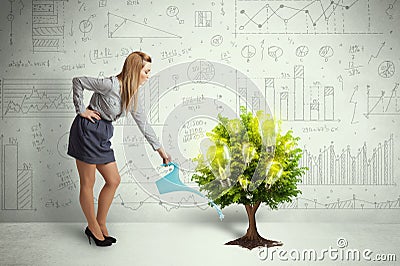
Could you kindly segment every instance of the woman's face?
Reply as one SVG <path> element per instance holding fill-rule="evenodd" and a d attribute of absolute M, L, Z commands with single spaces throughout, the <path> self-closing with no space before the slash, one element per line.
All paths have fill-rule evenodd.
<path fill-rule="evenodd" d="M 140 85 L 143 85 L 148 79 L 150 75 L 151 67 L 151 63 L 147 62 L 145 62 L 145 64 L 141 70 L 140 75 Z"/>

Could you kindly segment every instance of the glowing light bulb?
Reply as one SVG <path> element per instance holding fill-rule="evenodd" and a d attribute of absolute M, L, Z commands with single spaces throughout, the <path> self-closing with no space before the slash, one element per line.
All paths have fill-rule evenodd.
<path fill-rule="evenodd" d="M 283 167 L 280 163 L 276 162 L 272 162 L 269 168 L 269 171 L 267 172 L 266 185 L 265 185 L 267 189 L 271 188 L 274 183 L 282 177 L 283 171 Z"/>
<path fill-rule="evenodd" d="M 229 149 L 226 144 L 216 144 L 209 139 L 207 138 L 201 142 L 201 148 L 203 156 L 203 159 L 211 170 L 215 177 L 217 182 L 218 181 L 223 188 L 229 188 L 232 184 L 231 179 L 230 181 L 231 173 L 230 168 L 231 158 L 230 154 Z"/>
<path fill-rule="evenodd" d="M 258 121 L 259 131 L 261 138 L 263 146 L 266 147 L 267 151 L 270 152 L 274 152 L 274 149 L 276 137 L 276 131 L 275 122 L 273 118 L 270 114 L 265 114 L 262 112 L 258 112 L 256 116 L 257 116 Z"/>
<path fill-rule="evenodd" d="M 245 165 L 247 167 L 254 157 L 256 153 L 256 150 L 251 143 L 246 142 L 242 144 L 242 154 Z"/>

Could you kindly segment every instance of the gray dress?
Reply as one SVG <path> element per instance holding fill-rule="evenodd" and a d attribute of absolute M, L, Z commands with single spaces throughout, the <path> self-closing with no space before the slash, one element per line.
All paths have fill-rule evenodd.
<path fill-rule="evenodd" d="M 120 93 L 120 86 L 117 77 L 112 76 L 107 78 L 77 77 L 73 78 L 73 100 L 77 114 L 71 127 L 69 139 L 68 154 L 77 159 L 92 164 L 102 164 L 115 161 L 113 150 L 110 148 L 111 144 L 110 139 L 113 134 L 113 127 L 112 122 L 118 119 L 124 111 L 122 107 Z M 142 103 L 139 100 L 136 112 L 133 107 L 129 110 L 140 130 L 154 150 L 160 149 L 161 145 L 152 127 L 147 121 Z M 85 89 L 93 92 L 88 108 L 100 112 L 101 119 L 94 123 L 78 115 L 86 110 L 83 99 L 83 93 Z"/>

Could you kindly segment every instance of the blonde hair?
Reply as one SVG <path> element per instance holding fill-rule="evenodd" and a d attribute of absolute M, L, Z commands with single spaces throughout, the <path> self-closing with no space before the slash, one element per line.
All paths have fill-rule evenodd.
<path fill-rule="evenodd" d="M 137 107 L 138 95 L 138 91 L 140 79 L 140 74 L 142 69 L 147 62 L 151 63 L 151 57 L 145 53 L 140 51 L 135 51 L 128 55 L 124 63 L 123 67 L 121 71 L 117 76 L 120 82 L 121 90 L 121 100 L 122 106 L 127 113 L 129 111 L 132 105 L 132 99 L 133 97 L 134 110 L 136 111 Z"/>

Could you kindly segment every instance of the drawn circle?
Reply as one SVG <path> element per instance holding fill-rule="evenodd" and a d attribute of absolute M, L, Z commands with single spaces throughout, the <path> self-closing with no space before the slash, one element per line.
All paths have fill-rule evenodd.
<path fill-rule="evenodd" d="M 282 48 L 281 48 L 277 46 L 270 46 L 268 49 L 268 55 L 273 58 L 274 58 L 276 62 L 280 56 L 281 57 L 283 55 L 283 51 Z"/>
<path fill-rule="evenodd" d="M 378 69 L 378 73 L 381 77 L 385 78 L 389 78 L 393 76 L 395 72 L 395 67 L 393 62 L 391 61 L 384 61 L 379 65 Z"/>
<path fill-rule="evenodd" d="M 8 22 L 9 21 L 13 21 L 14 19 L 14 15 L 13 14 L 9 14 L 7 17 Z"/>
<path fill-rule="evenodd" d="M 82 20 L 80 23 L 79 28 L 81 32 L 87 34 L 85 33 L 89 33 L 92 30 L 93 26 L 91 22 L 88 20 Z"/>
<path fill-rule="evenodd" d="M 190 65 L 187 71 L 187 75 L 189 79 L 193 82 L 201 82 L 199 83 L 206 82 L 212 80 L 215 74 L 215 70 L 213 66 L 214 65 L 209 62 L 204 60 L 199 59 L 190 64 Z"/>
<path fill-rule="evenodd" d="M 248 59 L 254 57 L 254 56 L 256 53 L 256 48 L 252 45 L 247 45 L 243 47 L 241 51 L 241 54 L 243 57 Z"/>
<path fill-rule="evenodd" d="M 325 61 L 327 61 L 329 57 L 332 57 L 334 53 L 333 48 L 330 46 L 324 46 L 322 47 L 321 47 L 319 51 L 319 55 L 324 58 L 325 58 Z"/>
<path fill-rule="evenodd" d="M 303 45 L 298 47 L 297 46 L 296 52 L 296 56 L 300 57 L 304 57 L 308 55 L 309 51 L 309 48 L 307 46 Z"/>
<path fill-rule="evenodd" d="M 174 6 L 169 6 L 166 11 L 166 14 L 171 17 L 173 17 L 177 15 L 178 15 L 179 11 L 178 7 Z"/>
<path fill-rule="evenodd" d="M 348 246 L 348 242 L 345 238 L 341 237 L 337 239 L 337 246 L 340 248 L 344 248 Z"/>
<path fill-rule="evenodd" d="M 213 36 L 211 40 L 211 44 L 214 46 L 220 46 L 222 44 L 223 40 L 223 36 L 221 35 L 217 35 Z"/>
<path fill-rule="evenodd" d="M 219 114 L 230 119 L 238 118 L 240 114 L 238 106 L 247 106 L 249 111 L 260 110 L 273 117 L 261 90 L 254 82 L 241 72 L 229 65 L 198 59 L 192 62 L 181 63 L 167 68 L 155 74 L 140 88 L 144 92 L 145 114 L 149 123 L 153 124 L 154 129 L 160 131 L 157 135 L 162 145 L 171 156 L 173 161 L 179 165 L 179 179 L 190 188 L 198 191 L 198 185 L 190 180 L 195 168 L 195 164 L 191 159 L 197 152 L 199 145 L 204 143 L 205 133 L 215 126 Z M 130 143 L 124 140 L 132 135 L 143 136 L 135 124 L 125 123 L 123 127 L 123 144 L 125 160 L 132 176 L 138 184 L 149 196 L 163 204 L 181 207 L 197 207 L 208 203 L 208 199 L 200 196 L 196 193 L 180 190 L 161 193 L 156 182 L 164 177 L 170 170 L 160 165 L 161 160 L 157 152 L 153 152 L 150 145 L 144 142 L 139 145 Z M 195 138 L 189 138 L 193 132 Z M 241 85 L 238 89 L 238 81 Z M 201 127 L 204 129 L 195 131 Z"/>
<path fill-rule="evenodd" d="M 72 157 L 67 154 L 69 138 L 69 132 L 65 132 L 58 140 L 57 145 L 57 150 L 59 154 L 62 158 L 68 159 L 72 159 Z"/>

